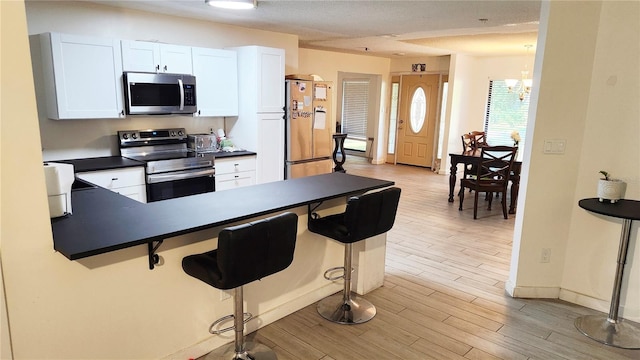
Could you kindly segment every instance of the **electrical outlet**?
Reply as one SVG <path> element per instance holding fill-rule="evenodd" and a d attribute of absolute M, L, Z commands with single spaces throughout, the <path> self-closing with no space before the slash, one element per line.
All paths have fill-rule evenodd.
<path fill-rule="evenodd" d="M 549 263 L 550 261 L 551 253 L 551 249 L 549 248 L 543 248 L 541 252 L 540 262 L 543 263 Z"/>
<path fill-rule="evenodd" d="M 231 296 L 227 291 L 221 290 L 220 293 L 220 301 L 223 301 L 230 298 Z"/>

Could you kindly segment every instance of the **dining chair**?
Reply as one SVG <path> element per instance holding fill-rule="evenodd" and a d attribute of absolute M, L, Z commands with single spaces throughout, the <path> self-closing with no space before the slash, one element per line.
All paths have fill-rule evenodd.
<path fill-rule="evenodd" d="M 506 202 L 508 184 L 515 156 L 516 148 L 507 146 L 487 146 L 481 148 L 480 162 L 476 168 L 476 172 L 473 177 L 463 177 L 460 181 L 460 188 L 459 195 L 460 201 L 459 210 L 462 211 L 465 188 L 474 191 L 474 219 L 477 219 L 478 196 L 479 192 L 483 192 L 487 193 L 486 199 L 488 200 L 488 210 L 491 210 L 493 193 L 502 193 L 501 201 L 504 218 L 508 218 Z"/>
<path fill-rule="evenodd" d="M 475 150 L 474 143 L 474 137 L 473 137 L 470 133 L 461 135 L 462 144 L 463 148 L 462 154 L 465 155 L 473 155 Z"/>
<path fill-rule="evenodd" d="M 473 138 L 473 142 L 475 149 L 477 149 L 488 146 L 490 145 L 486 142 L 486 133 L 483 131 L 473 131 L 469 133 L 472 138 Z"/>

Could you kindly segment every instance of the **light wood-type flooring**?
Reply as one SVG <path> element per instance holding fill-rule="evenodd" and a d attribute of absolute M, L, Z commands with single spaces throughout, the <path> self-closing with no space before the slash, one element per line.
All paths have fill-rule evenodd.
<path fill-rule="evenodd" d="M 386 274 L 384 286 L 365 295 L 377 308 L 377 316 L 367 323 L 356 325 L 338 325 L 326 321 L 317 314 L 315 303 L 248 335 L 249 339 L 263 343 L 275 350 L 280 360 L 429 359 L 640 359 L 640 350 L 625 350 L 603 345 L 580 334 L 574 327 L 574 320 L 580 315 L 598 313 L 593 310 L 558 300 L 518 299 L 509 297 L 504 290 L 509 271 L 514 221 L 514 214 L 507 220 L 503 219 L 499 202 L 495 201 L 492 212 L 484 209 L 484 200 L 480 200 L 478 219 L 473 221 L 473 196 L 466 196 L 463 212 L 458 211 L 458 197 L 454 203 L 448 203 L 448 176 L 437 175 L 428 169 L 401 165 L 369 165 L 361 158 L 349 157 L 344 166 L 348 173 L 395 181 L 403 191 L 394 228 L 389 232 L 386 257 Z"/>

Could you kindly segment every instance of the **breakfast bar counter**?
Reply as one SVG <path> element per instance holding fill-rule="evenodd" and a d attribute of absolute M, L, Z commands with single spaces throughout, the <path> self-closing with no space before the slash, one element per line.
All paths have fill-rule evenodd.
<path fill-rule="evenodd" d="M 391 186 L 395 182 L 339 173 L 326 174 L 262 184 L 225 191 L 208 193 L 149 203 L 141 203 L 100 187 L 77 189 L 72 192 L 72 215 L 51 220 L 54 242 L 54 249 L 69 259 L 74 260 L 149 243 L 151 257 L 151 244 L 172 237 L 253 218 L 302 206 Z"/>

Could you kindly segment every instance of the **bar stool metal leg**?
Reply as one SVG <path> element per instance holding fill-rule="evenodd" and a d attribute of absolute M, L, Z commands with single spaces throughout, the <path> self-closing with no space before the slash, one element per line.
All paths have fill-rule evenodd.
<path fill-rule="evenodd" d="M 317 306 L 317 310 L 320 315 L 326 319 L 333 322 L 343 324 L 357 324 L 366 322 L 372 319 L 376 314 L 376 309 L 374 305 L 368 301 L 362 298 L 358 298 L 357 294 L 351 292 L 352 247 L 352 243 L 345 244 L 344 263 L 344 287 L 342 293 L 335 294 L 320 301 Z"/>
<path fill-rule="evenodd" d="M 243 286 L 235 288 L 234 301 L 234 325 L 235 339 L 234 343 L 220 348 L 211 352 L 204 357 L 205 360 L 277 360 L 276 354 L 268 347 L 262 344 L 253 342 L 244 342 L 244 325 L 243 292 Z"/>

